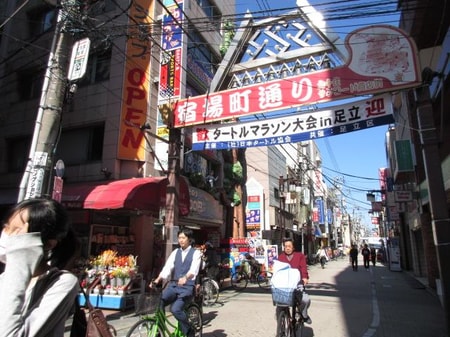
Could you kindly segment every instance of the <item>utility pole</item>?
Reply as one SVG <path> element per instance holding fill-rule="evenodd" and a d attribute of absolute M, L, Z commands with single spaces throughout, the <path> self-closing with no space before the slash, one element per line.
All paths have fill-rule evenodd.
<path fill-rule="evenodd" d="M 166 235 L 165 260 L 167 260 L 173 249 L 173 243 L 171 239 L 175 237 L 174 226 L 178 225 L 179 207 L 179 183 L 180 175 L 181 129 L 173 128 L 173 126 L 169 124 L 169 137 L 168 160 L 168 169 L 167 176 L 168 182 L 166 194 L 166 204 L 165 219 Z"/>
<path fill-rule="evenodd" d="M 439 152 L 439 141 L 433 117 L 433 110 L 430 99 L 428 86 L 424 86 L 415 90 L 415 96 L 417 104 L 416 112 L 419 128 L 422 153 L 428 186 L 432 229 L 434 242 L 436 249 L 437 260 L 439 271 L 440 282 L 442 290 L 443 302 L 446 317 L 447 331 L 450 332 L 450 271 L 448 259 L 450 255 L 450 221 L 447 207 L 441 163 Z"/>
<path fill-rule="evenodd" d="M 27 164 L 24 174 L 21 181 L 18 198 L 18 202 L 27 199 L 35 198 L 45 195 L 49 195 L 49 187 L 51 182 L 53 157 L 61 126 L 61 120 L 67 84 L 66 80 L 67 76 L 68 58 L 69 51 L 72 44 L 72 38 L 66 31 L 68 11 L 65 9 L 69 4 L 70 0 L 61 0 L 61 6 L 58 12 L 58 16 L 44 80 L 42 90 L 40 102 Z M 75 4 L 71 8 L 76 8 Z"/>

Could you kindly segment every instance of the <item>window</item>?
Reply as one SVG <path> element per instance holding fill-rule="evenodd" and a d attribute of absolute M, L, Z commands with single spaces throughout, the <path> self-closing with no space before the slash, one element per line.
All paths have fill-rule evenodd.
<path fill-rule="evenodd" d="M 57 16 L 56 9 L 52 8 L 48 8 L 47 6 L 43 6 L 27 12 L 29 28 L 29 33 L 30 37 L 37 36 L 52 29 L 55 27 Z"/>
<path fill-rule="evenodd" d="M 55 158 L 59 158 L 63 160 L 66 165 L 78 165 L 102 160 L 104 131 L 104 125 L 97 125 L 83 128 L 64 131 L 62 133 L 61 138 L 57 147 Z"/>
<path fill-rule="evenodd" d="M 215 22 L 219 21 L 220 23 L 221 14 L 214 2 L 210 0 L 197 0 L 198 5 L 202 8 L 207 17 L 212 18 Z"/>
<path fill-rule="evenodd" d="M 36 98 L 40 97 L 42 91 L 42 87 L 45 74 L 45 69 L 35 68 L 31 68 L 18 73 L 19 82 L 18 86 L 19 96 L 21 100 L 27 100 Z"/>
<path fill-rule="evenodd" d="M 108 80 L 110 76 L 110 71 L 112 50 L 113 49 L 109 48 L 103 51 L 91 54 L 89 56 L 86 73 L 79 83 L 80 86 L 92 84 Z"/>
<path fill-rule="evenodd" d="M 216 66 L 219 62 L 214 56 L 213 52 L 209 48 L 209 44 L 205 42 L 198 32 L 192 28 L 189 32 L 188 51 L 189 56 L 208 72 L 214 74 L 216 70 Z"/>
<path fill-rule="evenodd" d="M 12 173 L 23 172 L 26 166 L 27 162 L 27 158 L 29 153 L 29 149 L 31 142 L 31 137 L 22 137 L 18 138 L 11 138 L 6 140 L 7 152 L 7 172 Z"/>

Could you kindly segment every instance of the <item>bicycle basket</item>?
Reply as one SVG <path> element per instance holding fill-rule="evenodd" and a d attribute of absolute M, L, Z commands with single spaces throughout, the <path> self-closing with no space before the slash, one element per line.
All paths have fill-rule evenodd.
<path fill-rule="evenodd" d="M 272 296 L 273 304 L 276 305 L 283 305 L 292 306 L 294 301 L 294 293 L 295 289 L 289 288 L 272 288 Z"/>
<path fill-rule="evenodd" d="M 152 292 L 150 293 L 146 293 L 137 295 L 134 299 L 135 301 L 135 313 L 138 315 L 150 314 L 156 311 L 160 304 L 161 292 Z"/>

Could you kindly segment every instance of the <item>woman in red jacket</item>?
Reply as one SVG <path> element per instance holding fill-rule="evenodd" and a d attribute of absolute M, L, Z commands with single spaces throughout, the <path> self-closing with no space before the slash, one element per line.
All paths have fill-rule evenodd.
<path fill-rule="evenodd" d="M 279 256 L 278 261 L 289 263 L 290 266 L 299 270 L 302 281 L 304 285 L 308 284 L 309 278 L 306 259 L 305 255 L 303 253 L 294 251 L 294 244 L 292 238 L 285 238 L 283 242 L 283 252 Z M 309 295 L 304 291 L 303 292 L 302 299 L 300 309 L 306 323 L 311 324 L 312 322 L 311 318 L 308 315 L 307 311 L 311 303 Z"/>

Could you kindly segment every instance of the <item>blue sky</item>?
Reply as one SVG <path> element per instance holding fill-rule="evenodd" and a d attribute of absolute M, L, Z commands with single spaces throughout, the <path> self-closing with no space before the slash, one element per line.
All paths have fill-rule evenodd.
<path fill-rule="evenodd" d="M 347 205 L 347 212 L 360 218 L 362 222 L 367 228 L 372 228 L 369 212 L 370 206 L 366 199 L 367 191 L 380 189 L 378 181 L 378 169 L 386 167 L 385 136 L 388 125 L 365 130 L 316 140 L 322 155 L 323 174 L 327 180 L 343 179 L 344 183 L 342 189 Z M 322 12 L 330 27 L 344 39 L 349 32 L 361 27 L 373 24 L 386 24 L 398 26 L 398 14 L 392 13 L 395 9 L 397 1 L 381 0 L 358 0 L 342 2 L 327 0 L 309 0 L 310 4 L 317 10 Z M 293 10 L 296 6 L 296 0 L 281 1 L 277 0 L 236 0 L 236 13 L 244 13 L 249 9 L 258 19 L 264 15 L 277 15 Z M 280 12 L 275 9 L 286 9 Z"/>

